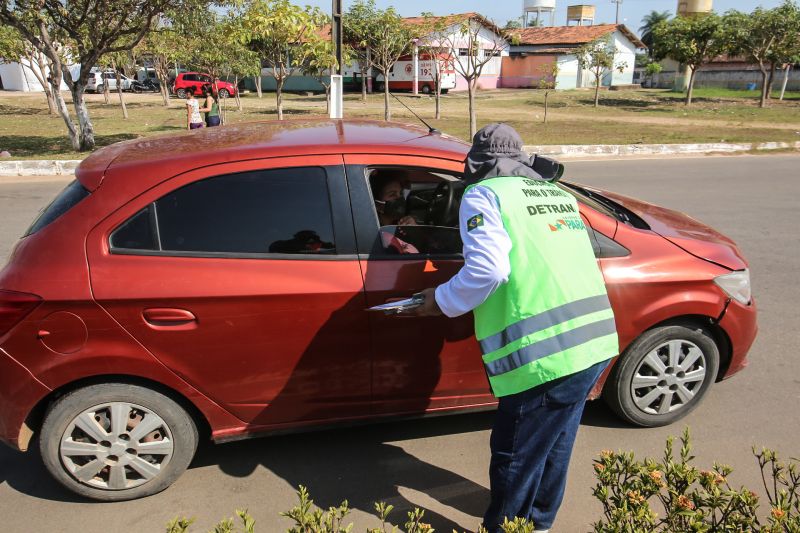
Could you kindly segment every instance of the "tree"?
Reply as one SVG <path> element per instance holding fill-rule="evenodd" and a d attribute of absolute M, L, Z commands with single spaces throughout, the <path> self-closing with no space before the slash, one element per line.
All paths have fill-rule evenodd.
<path fill-rule="evenodd" d="M 548 103 L 550 93 L 557 88 L 557 81 L 560 69 L 557 59 L 554 59 L 551 63 L 546 63 L 539 68 L 543 75 L 538 82 L 538 88 L 544 90 L 544 112 L 543 123 L 547 124 L 548 114 Z"/>
<path fill-rule="evenodd" d="M 424 22 L 419 28 L 420 39 L 417 46 L 430 65 L 429 70 L 434 83 L 435 111 L 435 119 L 441 119 L 441 105 L 442 79 L 445 71 L 453 71 L 453 61 L 452 48 L 445 43 L 446 19 L 442 17 L 436 17 L 427 12 L 422 14 L 424 18 Z"/>
<path fill-rule="evenodd" d="M 330 113 L 330 99 L 331 73 L 335 71 L 338 66 L 338 64 L 332 40 L 319 40 L 314 43 L 310 50 L 305 63 L 301 68 L 304 74 L 315 78 L 324 88 L 326 96 L 326 114 Z M 349 47 L 345 46 L 342 52 L 344 64 L 348 62 L 352 53 Z"/>
<path fill-rule="evenodd" d="M 454 59 L 453 64 L 455 71 L 466 80 L 468 89 L 469 109 L 470 138 L 477 132 L 477 113 L 475 103 L 475 94 L 478 88 L 478 82 L 486 65 L 500 55 L 507 42 L 500 36 L 493 34 L 489 40 L 482 37 L 482 30 L 488 25 L 492 24 L 479 15 L 472 15 L 461 21 L 456 31 L 448 34 L 444 41 L 457 55 Z"/>
<path fill-rule="evenodd" d="M 183 30 L 179 20 L 175 15 L 170 14 L 157 22 L 155 29 L 148 34 L 142 42 L 140 53 L 143 57 L 148 57 L 152 63 L 158 81 L 164 107 L 169 107 L 170 91 L 169 87 L 170 73 L 175 64 L 186 61 L 191 47 L 188 43 L 189 38 Z"/>
<path fill-rule="evenodd" d="M 668 21 L 671 15 L 669 11 L 664 11 L 660 12 L 653 10 L 642 19 L 643 24 L 639 29 L 641 36 L 641 41 L 648 47 L 648 55 L 652 58 L 654 58 L 654 52 L 655 48 L 653 30 L 660 23 Z"/>
<path fill-rule="evenodd" d="M 46 80 L 49 76 L 49 68 L 46 56 L 32 46 L 29 42 L 25 40 L 16 28 L 9 26 L 1 26 L 0 31 L 0 64 L 7 62 L 19 62 L 22 68 L 27 68 L 34 76 L 42 87 L 47 100 L 49 113 L 54 114 L 56 110 L 56 103 L 51 84 Z"/>
<path fill-rule="evenodd" d="M 293 4 L 288 0 L 253 0 L 242 14 L 242 27 L 252 48 L 271 70 L 272 74 L 276 81 L 276 96 L 278 119 L 283 120 L 282 92 L 285 82 L 306 59 L 316 40 L 320 39 L 318 29 L 327 20 L 319 9 L 310 7 L 302 8 Z"/>
<path fill-rule="evenodd" d="M 770 86 L 771 71 L 775 68 L 769 59 L 773 56 L 773 49 L 784 37 L 782 29 L 783 15 L 776 10 L 767 10 L 759 6 L 750 15 L 734 10 L 727 12 L 724 18 L 724 22 L 729 34 L 729 50 L 732 54 L 745 56 L 750 60 L 758 64 L 761 77 L 761 90 L 760 107 L 765 108 Z M 793 28 L 793 32 L 798 32 L 797 28 Z"/>
<path fill-rule="evenodd" d="M 782 101 L 788 79 L 789 70 L 793 64 L 800 63 L 800 8 L 794 0 L 785 0 L 783 4 L 773 10 L 777 13 L 775 19 L 777 23 L 775 30 L 779 35 L 768 57 L 770 64 L 770 72 L 768 82 L 767 98 L 770 98 L 775 73 L 778 68 L 784 69 L 784 81 L 781 96 Z"/>
<path fill-rule="evenodd" d="M 367 87 L 367 78 L 371 70 L 371 55 L 367 40 L 367 36 L 373 31 L 377 14 L 377 10 L 374 0 L 356 0 L 350 7 L 343 19 L 343 40 L 353 51 L 353 55 L 358 63 L 361 80 L 362 101 L 366 101 Z"/>
<path fill-rule="evenodd" d="M 655 57 L 669 57 L 689 67 L 691 71 L 689 84 L 685 101 L 686 105 L 690 105 L 692 101 L 694 82 L 698 71 L 706 64 L 718 56 L 726 52 L 728 48 L 725 27 L 721 18 L 713 13 L 700 16 L 689 17 L 679 16 L 667 22 L 662 22 L 653 28 L 653 36 L 655 48 Z"/>
<path fill-rule="evenodd" d="M 579 65 L 581 69 L 590 71 L 594 77 L 595 92 L 594 99 L 594 107 L 598 107 L 599 103 L 599 92 L 602 85 L 602 79 L 605 74 L 612 69 L 616 69 L 622 72 L 627 66 L 626 62 L 615 63 L 615 59 L 617 52 L 616 47 L 611 37 L 607 37 L 594 40 L 578 48 L 575 53 Z"/>
<path fill-rule="evenodd" d="M 53 69 L 52 74 L 54 78 L 64 80 L 70 90 L 79 127 L 76 134 L 74 123 L 68 115 L 64 117 L 73 146 L 80 150 L 92 150 L 95 145 L 94 130 L 84 99 L 84 93 L 90 70 L 104 54 L 133 49 L 152 28 L 159 15 L 172 8 L 190 9 L 193 2 L 203 0 L 107 0 L 99 4 L 93 0 L 1 0 L 0 5 L 0 22 L 14 27 L 38 50 L 47 56 Z M 76 79 L 64 68 L 64 46 L 68 46 L 70 60 L 81 65 Z"/>
<path fill-rule="evenodd" d="M 383 77 L 384 107 L 384 117 L 386 121 L 391 120 L 391 112 L 389 102 L 389 85 L 390 71 L 399 58 L 407 52 L 411 43 L 412 33 L 410 29 L 393 8 L 389 7 L 385 10 L 376 11 L 372 33 L 366 36 L 366 44 L 370 51 L 370 64 L 377 69 Z"/>

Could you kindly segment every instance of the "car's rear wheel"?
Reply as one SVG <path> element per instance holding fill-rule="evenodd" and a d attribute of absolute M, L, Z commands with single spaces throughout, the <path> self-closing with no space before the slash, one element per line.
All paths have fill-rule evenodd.
<path fill-rule="evenodd" d="M 104 90 L 104 85 L 100 84 L 101 85 L 97 85 L 96 90 L 95 92 L 99 94 L 99 93 L 103 93 L 105 89 Z"/>
<path fill-rule="evenodd" d="M 186 95 L 187 93 L 185 89 L 181 88 L 176 90 L 176 95 L 177 97 L 182 99 L 186 98 Z"/>
<path fill-rule="evenodd" d="M 699 328 L 680 325 L 673 325 L 655 328 L 646 332 L 633 342 L 620 357 L 610 375 L 604 390 L 604 398 L 616 413 L 624 419 L 639 426 L 653 427 L 671 424 L 691 412 L 699 403 L 716 378 L 719 367 L 719 350 L 714 340 L 708 332 Z"/>
<path fill-rule="evenodd" d="M 421 92 L 426 95 L 427 95 L 431 94 L 432 90 L 430 86 L 426 84 L 421 87 Z"/>
<path fill-rule="evenodd" d="M 171 485 L 187 468 L 196 450 L 198 439 L 196 426 L 187 412 L 173 400 L 154 390 L 134 385 L 114 383 L 89 386 L 72 392 L 58 399 L 47 412 L 40 436 L 40 447 L 44 464 L 56 479 L 73 492 L 92 499 L 104 501 L 116 501 L 133 499 L 157 493 Z"/>
<path fill-rule="evenodd" d="M 219 90 L 218 94 L 220 98 L 228 98 L 230 95 L 229 91 L 226 89 L 219 89 Z"/>

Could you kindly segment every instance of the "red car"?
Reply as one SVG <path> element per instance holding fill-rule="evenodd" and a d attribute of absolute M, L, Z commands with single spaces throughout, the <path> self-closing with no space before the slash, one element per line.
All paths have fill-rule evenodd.
<path fill-rule="evenodd" d="M 210 75 L 194 72 L 184 72 L 178 74 L 173 84 L 172 91 L 177 97 L 182 98 L 186 97 L 187 92 L 191 92 L 196 95 L 200 95 L 203 86 L 214 84 L 214 80 Z M 216 85 L 219 97 L 226 98 L 236 94 L 236 86 L 228 82 L 220 80 L 216 80 Z"/>
<path fill-rule="evenodd" d="M 393 316 L 364 311 L 368 307 L 405 297 L 448 280 L 462 265 L 457 213 L 466 143 L 414 127 L 380 122 L 321 121 L 244 124 L 166 137 L 119 143 L 95 152 L 78 167 L 75 180 L 42 212 L 16 246 L 0 277 L 0 439 L 23 451 L 37 433 L 44 462 L 54 477 L 74 492 L 99 500 L 132 499 L 164 490 L 188 467 L 200 437 L 226 442 L 263 432 L 401 416 L 449 413 L 494 407 L 469 315 L 458 319 Z M 623 352 L 592 396 L 603 395 L 624 419 L 644 427 L 670 423 L 695 408 L 712 383 L 741 371 L 756 333 L 756 308 L 751 298 L 747 265 L 733 241 L 686 215 L 615 194 L 564 182 L 561 187 L 576 196 L 608 285 Z M 408 191 L 407 205 L 419 226 L 379 226 L 371 184 L 389 174 L 402 181 Z M 387 244 L 394 236 L 411 245 L 402 253 Z"/>

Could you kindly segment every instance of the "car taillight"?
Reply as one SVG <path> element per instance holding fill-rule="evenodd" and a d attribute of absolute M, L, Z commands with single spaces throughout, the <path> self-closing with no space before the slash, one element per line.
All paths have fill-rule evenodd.
<path fill-rule="evenodd" d="M 42 300 L 38 295 L 11 291 L 0 290 L 0 338 L 7 333 L 36 307 Z"/>

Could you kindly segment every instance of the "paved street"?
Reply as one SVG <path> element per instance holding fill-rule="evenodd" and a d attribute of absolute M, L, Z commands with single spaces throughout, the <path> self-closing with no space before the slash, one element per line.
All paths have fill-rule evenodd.
<path fill-rule="evenodd" d="M 232 515 L 235 508 L 248 508 L 257 520 L 257 532 L 285 531 L 290 522 L 277 516 L 294 505 L 293 487 L 304 483 L 319 506 L 327 507 L 347 498 L 354 509 L 355 532 L 380 525 L 369 513 L 375 500 L 384 500 L 398 507 L 421 506 L 430 510 L 428 517 L 438 531 L 475 530 L 488 499 L 488 442 L 491 413 L 383 424 L 365 427 L 203 446 L 189 471 L 168 491 L 143 500 L 113 504 L 96 504 L 78 500 L 52 482 L 34 453 L 23 455 L 0 446 L 0 527 L 3 531 L 158 532 L 173 515 L 196 516 L 196 531 L 208 531 L 218 519 Z M 735 239 L 751 263 L 753 290 L 760 309 L 760 334 L 750 354 L 750 367 L 731 380 L 716 385 L 699 408 L 683 421 L 667 428 L 641 429 L 620 424 L 600 401 L 588 406 L 575 450 L 566 500 L 554 532 L 588 531 L 602 509 L 590 494 L 593 483 L 591 460 L 602 449 L 634 450 L 639 456 L 660 456 L 667 435 L 678 435 L 686 424 L 692 429 L 698 466 L 710 467 L 714 459 L 734 466 L 733 485 L 744 484 L 763 493 L 757 467 L 749 449 L 753 444 L 774 446 L 784 457 L 800 455 L 800 374 L 799 370 L 800 322 L 798 317 L 800 258 L 800 155 L 775 155 L 568 163 L 568 176 L 576 181 L 610 189 L 685 212 Z M 37 212 L 67 181 L 63 178 L 33 180 L 0 178 L 0 258 L 4 257 Z"/>

